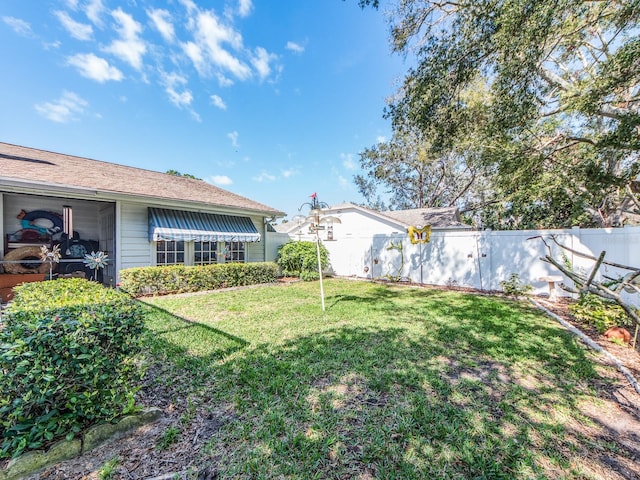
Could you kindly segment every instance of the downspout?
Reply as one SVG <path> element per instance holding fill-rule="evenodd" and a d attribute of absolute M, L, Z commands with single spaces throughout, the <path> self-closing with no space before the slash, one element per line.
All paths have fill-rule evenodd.
<path fill-rule="evenodd" d="M 267 221 L 268 221 L 266 217 L 263 217 L 263 261 L 266 262 L 267 260 Z"/>

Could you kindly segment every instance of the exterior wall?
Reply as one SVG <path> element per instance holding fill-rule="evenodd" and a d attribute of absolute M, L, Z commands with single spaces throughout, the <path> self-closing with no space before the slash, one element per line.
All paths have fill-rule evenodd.
<path fill-rule="evenodd" d="M 275 262 L 277 258 L 278 253 L 278 249 L 283 245 L 291 241 L 291 240 L 288 234 L 275 232 L 266 232 L 265 236 L 266 246 L 266 256 L 265 261 Z"/>
<path fill-rule="evenodd" d="M 246 242 L 246 262 L 261 262 L 265 261 L 265 226 L 264 221 L 262 217 L 250 217 L 256 228 L 260 234 L 261 238 L 259 242 Z"/>
<path fill-rule="evenodd" d="M 540 260 L 547 252 L 547 247 L 537 236 L 549 237 L 554 234 L 559 242 L 574 250 L 597 257 L 602 250 L 606 251 L 606 260 L 636 267 L 640 266 L 640 227 L 628 227 L 620 229 L 581 229 L 530 231 L 479 231 L 459 232 L 433 231 L 430 243 L 412 245 L 406 235 L 381 235 L 352 237 L 323 243 L 330 253 L 331 266 L 336 275 L 369 278 L 382 278 L 388 276 L 400 276 L 417 283 L 470 287 L 486 290 L 500 290 L 500 282 L 507 279 L 511 273 L 517 273 L 522 281 L 532 285 L 535 293 L 547 293 L 547 284 L 538 279 L 543 276 L 561 274 L 553 266 Z M 589 270 L 595 262 L 568 253 L 568 258 L 577 269 Z M 599 274 L 616 278 L 623 272 L 610 266 L 602 266 Z M 547 240 L 555 257 L 559 258 L 560 249 Z M 391 245 L 402 245 L 402 253 L 396 248 Z"/>
<path fill-rule="evenodd" d="M 128 268 L 151 265 L 153 249 L 153 243 L 149 241 L 148 226 L 148 214 L 147 205 L 134 203 L 123 202 L 119 202 L 116 212 L 116 242 L 118 270 Z"/>
<path fill-rule="evenodd" d="M 339 210 L 338 213 L 328 212 L 328 214 L 339 218 L 342 223 L 333 224 L 334 238 L 342 238 L 364 236 L 371 236 L 380 234 L 387 235 L 399 234 L 403 233 L 403 229 L 396 224 L 362 212 L 353 210 Z M 324 239 L 327 235 L 321 232 L 320 237 Z"/>

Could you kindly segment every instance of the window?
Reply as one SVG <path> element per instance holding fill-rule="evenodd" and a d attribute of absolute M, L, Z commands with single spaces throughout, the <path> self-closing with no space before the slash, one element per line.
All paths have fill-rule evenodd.
<path fill-rule="evenodd" d="M 245 242 L 226 242 L 225 249 L 225 262 L 245 262 Z"/>
<path fill-rule="evenodd" d="M 184 241 L 157 241 L 156 250 L 156 261 L 157 265 L 162 265 L 183 264 L 185 256 Z"/>
<path fill-rule="evenodd" d="M 195 265 L 204 265 L 208 264 L 217 263 L 217 242 L 195 242 L 194 249 L 194 255 L 195 253 L 194 262 Z"/>

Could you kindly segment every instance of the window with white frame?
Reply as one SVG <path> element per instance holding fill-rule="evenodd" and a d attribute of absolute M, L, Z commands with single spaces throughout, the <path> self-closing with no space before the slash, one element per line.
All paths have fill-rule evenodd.
<path fill-rule="evenodd" d="M 218 242 L 202 242 L 196 241 L 194 245 L 194 265 L 205 265 L 210 264 L 217 263 L 218 255 L 217 251 L 218 247 Z"/>
<path fill-rule="evenodd" d="M 156 265 L 164 265 L 183 264 L 185 261 L 185 248 L 184 241 L 163 241 L 161 240 L 156 242 Z"/>
<path fill-rule="evenodd" d="M 225 262 L 245 262 L 246 257 L 245 254 L 245 242 L 226 242 L 225 247 Z"/>

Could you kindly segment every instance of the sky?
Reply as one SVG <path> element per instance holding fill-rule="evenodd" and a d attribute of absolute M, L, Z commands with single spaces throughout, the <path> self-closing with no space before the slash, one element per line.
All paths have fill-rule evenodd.
<path fill-rule="evenodd" d="M 352 178 L 360 172 L 359 152 L 391 137 L 391 124 L 383 115 L 386 99 L 395 93 L 408 67 L 401 56 L 391 53 L 384 3 L 380 10 L 358 8 L 357 0 L 5 0 L 0 3 L 0 57 L 3 65 L 0 77 L 0 141 L 162 172 L 178 170 L 281 211 L 291 219 L 313 193 L 329 205 L 363 201 Z"/>

